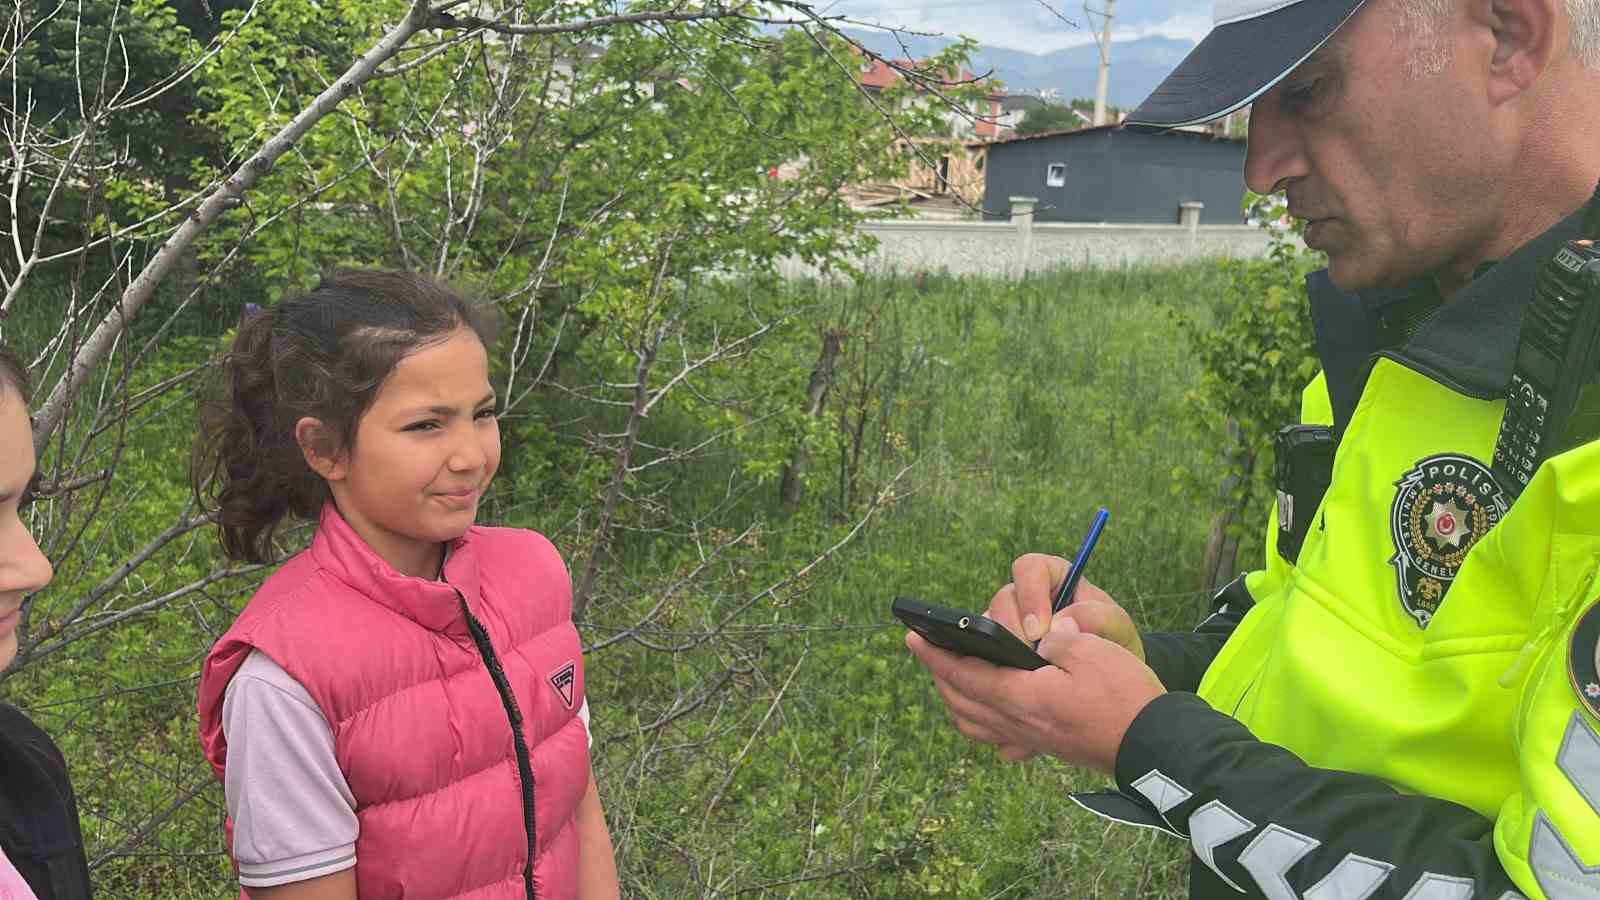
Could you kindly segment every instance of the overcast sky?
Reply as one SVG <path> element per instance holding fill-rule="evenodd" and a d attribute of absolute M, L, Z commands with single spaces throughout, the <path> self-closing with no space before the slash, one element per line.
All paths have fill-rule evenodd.
<path fill-rule="evenodd" d="M 1092 34 L 1104 22 L 1098 15 L 1085 13 L 1083 0 L 818 0 L 816 7 L 831 14 L 846 15 L 879 24 L 949 34 L 968 34 L 985 44 L 1041 53 L 1093 42 Z M 1197 41 L 1211 28 L 1212 0 L 1117 0 L 1113 41 L 1155 36 Z M 1105 8 L 1100 0 L 1091 0 L 1090 8 L 1097 11 Z"/>

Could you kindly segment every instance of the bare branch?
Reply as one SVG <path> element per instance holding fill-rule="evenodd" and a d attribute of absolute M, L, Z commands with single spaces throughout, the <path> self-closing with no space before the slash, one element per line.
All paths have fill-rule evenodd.
<path fill-rule="evenodd" d="M 38 635 L 30 635 L 30 645 L 37 644 L 48 640 L 77 621 L 86 611 L 97 604 L 125 581 L 129 575 L 142 566 L 173 541 L 211 522 L 209 514 L 193 518 L 183 518 L 149 542 L 80 599 L 68 613 L 58 617 L 59 625 Z M 24 653 L 18 668 L 27 662 L 31 653 Z"/>
<path fill-rule="evenodd" d="M 114 310 L 108 313 L 72 360 L 65 375 L 54 386 L 36 415 L 33 433 L 36 452 L 41 452 L 90 372 L 104 359 L 122 330 L 154 292 L 157 285 L 177 263 L 181 254 L 225 211 L 235 206 L 286 151 L 368 79 L 428 22 L 428 10 L 423 0 L 417 0 L 407 17 L 360 57 L 352 66 L 206 198 L 129 285 Z"/>
<path fill-rule="evenodd" d="M 109 111 L 121 111 L 134 108 L 148 103 L 158 98 L 187 79 L 223 50 L 238 34 L 243 27 L 256 13 L 259 8 L 260 0 L 252 0 L 251 4 L 235 25 L 225 34 L 218 37 L 213 44 L 199 59 L 183 70 L 173 74 L 124 102 L 109 105 Z"/>
<path fill-rule="evenodd" d="M 382 69 L 373 76 L 372 80 L 387 79 L 420 68 L 439 56 L 479 36 L 484 29 L 471 29 L 437 45 L 414 59 Z"/>
<path fill-rule="evenodd" d="M 272 568 L 276 563 L 218 569 L 198 580 L 148 601 L 116 612 L 62 637 L 27 654 L 27 662 L 34 663 L 94 633 L 114 626 L 125 620 L 150 613 L 184 597 L 202 590 L 217 582 L 247 576 Z M 6 670 L 9 675 L 16 668 Z"/>
<path fill-rule="evenodd" d="M 785 20 L 751 15 L 721 8 L 697 11 L 655 11 L 619 14 L 565 22 L 537 24 L 515 24 L 474 16 L 457 16 L 446 13 L 437 13 L 430 27 L 453 29 L 462 28 L 488 30 L 503 34 L 526 35 L 570 34 L 603 29 L 624 25 L 671 22 L 690 22 L 723 19 L 737 19 L 773 24 L 799 24 L 800 20 Z"/>
<path fill-rule="evenodd" d="M 766 712 L 737 755 L 729 765 L 722 781 L 707 804 L 702 822 L 702 830 L 709 822 L 712 814 L 724 793 L 735 777 L 744 760 L 753 746 L 780 705 L 784 696 L 810 654 L 808 646 L 800 655 L 782 686 L 774 697 Z"/>
<path fill-rule="evenodd" d="M 90 871 L 94 871 L 109 860 L 124 854 L 128 850 L 143 843 L 187 804 L 203 793 L 213 788 L 215 783 L 209 770 L 204 770 L 194 784 L 179 793 L 177 797 L 158 813 L 150 817 L 132 834 L 116 845 L 96 856 L 89 864 Z"/>

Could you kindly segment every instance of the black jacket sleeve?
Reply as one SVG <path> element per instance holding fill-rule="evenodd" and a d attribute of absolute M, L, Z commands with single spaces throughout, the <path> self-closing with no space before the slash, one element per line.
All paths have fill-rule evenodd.
<path fill-rule="evenodd" d="M 1133 722 L 1120 748 L 1115 772 L 1122 799 L 1145 815 L 1145 823 L 1189 838 L 1195 851 L 1191 897 L 1358 897 L 1368 900 L 1409 898 L 1521 897 L 1498 861 L 1492 842 L 1493 822 L 1461 804 L 1400 793 L 1378 778 L 1312 767 L 1282 747 L 1258 741 L 1246 727 L 1189 693 L 1170 693 L 1149 704 Z M 1078 798 L 1097 812 L 1092 798 Z"/>
<path fill-rule="evenodd" d="M 75 801 L 63 756 L 51 739 L 19 710 L 0 703 L 0 847 L 40 900 L 89 900 L 92 892 Z"/>
<path fill-rule="evenodd" d="M 1219 592 L 1213 600 L 1212 613 L 1191 633 L 1150 633 L 1142 635 L 1146 662 L 1169 691 L 1195 692 L 1206 670 L 1253 603 L 1241 576 Z"/>

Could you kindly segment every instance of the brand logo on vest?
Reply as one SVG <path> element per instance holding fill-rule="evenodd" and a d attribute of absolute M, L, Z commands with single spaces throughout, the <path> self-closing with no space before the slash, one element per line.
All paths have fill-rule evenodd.
<path fill-rule="evenodd" d="M 1588 608 L 1580 618 L 1571 639 L 1568 661 L 1569 678 L 1578 697 L 1592 716 L 1600 717 L 1600 600 Z"/>
<path fill-rule="evenodd" d="M 548 676 L 549 682 L 561 697 L 565 705 L 569 709 L 573 708 L 575 697 L 575 663 L 570 661 Z"/>
<path fill-rule="evenodd" d="M 1406 611 L 1423 628 L 1427 628 L 1470 549 L 1497 524 L 1510 505 L 1487 466 L 1472 458 L 1452 453 L 1425 458 L 1396 483 L 1397 493 L 1392 509 L 1391 524 L 1396 553 L 1389 562 L 1396 568 L 1398 593 Z"/>

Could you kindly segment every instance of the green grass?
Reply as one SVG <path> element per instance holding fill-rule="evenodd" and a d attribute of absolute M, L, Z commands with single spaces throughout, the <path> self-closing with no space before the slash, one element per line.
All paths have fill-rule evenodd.
<path fill-rule="evenodd" d="M 1058 274 L 1017 285 L 975 280 L 936 281 L 908 294 L 901 308 L 907 342 L 927 348 L 938 370 L 921 414 L 907 417 L 906 443 L 920 448 L 916 466 L 888 513 L 839 564 L 771 618 L 804 629 L 762 643 L 746 705 L 674 729 L 655 753 L 630 740 L 598 756 L 614 818 L 641 824 L 618 835 L 623 872 L 640 896 L 715 895 L 767 885 L 773 897 L 1181 897 L 1185 850 L 1174 841 L 1132 829 L 1111 829 L 1067 800 L 1068 791 L 1102 785 L 1105 780 L 1049 760 L 1008 766 L 988 747 L 969 744 L 950 725 L 923 669 L 904 651 L 902 629 L 889 625 L 888 601 L 901 592 L 978 610 L 1008 577 L 1011 559 L 1026 551 L 1070 552 L 1100 504 L 1114 513 L 1091 574 L 1149 627 L 1187 627 L 1197 619 L 1203 598 L 1196 590 L 1210 510 L 1187 507 L 1171 487 L 1174 468 L 1214 469 L 1215 453 L 1195 443 L 1180 403 L 1195 374 L 1166 305 L 1208 308 L 1223 284 L 1210 270 L 1198 269 Z M 636 726 L 625 717 L 640 683 L 683 671 L 656 658 L 601 655 L 589 661 L 599 734 Z M 809 535 L 784 534 L 772 543 L 805 543 Z M 723 800 L 708 813 L 706 800 L 721 788 Z M 771 700 L 793 673 L 780 704 Z"/>
<path fill-rule="evenodd" d="M 714 564 L 640 635 L 591 654 L 587 661 L 599 776 L 628 897 L 1182 897 L 1185 847 L 1158 834 L 1109 827 L 1069 802 L 1068 791 L 1104 785 L 1104 779 L 1047 759 L 1014 766 L 956 733 L 887 610 L 896 593 L 981 610 L 1023 551 L 1071 552 L 1099 505 L 1113 513 L 1090 574 L 1149 628 L 1189 627 L 1200 614 L 1199 572 L 1210 513 L 1174 491 L 1173 471 L 1214 472 L 1220 464 L 1182 409 L 1198 370 L 1167 310 L 1175 306 L 1206 317 L 1227 286 L 1212 266 L 1049 274 L 1018 283 L 940 277 L 870 282 L 855 289 L 786 284 L 773 302 L 809 312 L 729 380 L 762 379 L 798 407 L 822 325 L 851 322 L 830 414 L 814 437 L 807 501 L 795 510 L 779 506 L 769 460 L 783 439 L 750 414 L 740 442 L 678 470 L 635 499 L 690 511 L 696 530 L 625 533 L 603 578 L 604 597 L 579 624 L 589 642 L 609 640 L 634 624 L 670 581 L 701 563 L 697 548 L 759 521 L 760 531 Z M 236 897 L 221 837 L 221 790 L 210 784 L 194 735 L 193 680 L 205 649 L 247 593 L 225 586 L 94 637 L 4 682 L 7 698 L 31 710 L 59 737 L 72 763 L 93 857 L 124 847 L 95 871 L 102 897 Z M 547 531 L 577 568 L 597 487 L 574 435 L 589 426 L 553 401 L 531 421 L 507 424 L 525 439 L 508 447 L 500 506 L 513 523 Z M 40 605 L 48 612 L 160 528 L 183 502 L 189 402 L 178 397 L 136 431 L 93 549 Z M 841 491 L 839 462 L 851 447 L 833 415 L 859 380 L 874 378 L 873 415 L 853 491 Z M 760 592 L 847 535 L 895 471 L 913 465 L 859 536 L 800 582 L 763 596 Z M 208 541 L 197 538 L 140 573 L 152 592 L 210 565 Z M 705 411 L 665 409 L 652 420 L 652 441 L 690 436 Z M 166 344 L 163 366 L 198 357 L 214 334 Z"/>

